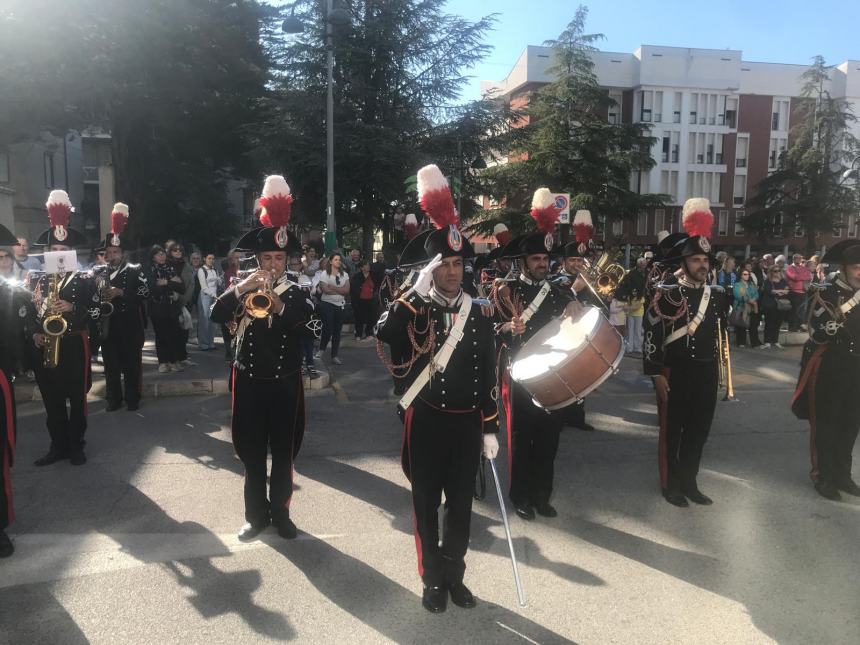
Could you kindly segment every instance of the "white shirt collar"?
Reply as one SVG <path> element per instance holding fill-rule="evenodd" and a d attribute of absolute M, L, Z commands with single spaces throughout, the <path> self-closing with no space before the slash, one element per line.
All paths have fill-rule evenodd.
<path fill-rule="evenodd" d="M 441 306 L 449 308 L 458 308 L 462 302 L 463 294 L 462 288 L 455 297 L 449 298 L 437 291 L 435 287 L 431 287 L 430 294 L 431 300 L 432 300 Z"/>
<path fill-rule="evenodd" d="M 519 276 L 520 280 L 529 285 L 536 286 L 542 286 L 546 280 L 535 281 L 530 278 L 522 271 Z"/>

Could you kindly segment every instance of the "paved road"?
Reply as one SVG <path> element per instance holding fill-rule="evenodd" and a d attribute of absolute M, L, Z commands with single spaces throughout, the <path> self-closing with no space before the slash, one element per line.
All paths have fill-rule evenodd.
<path fill-rule="evenodd" d="M 556 519 L 512 524 L 529 605 L 518 608 L 495 496 L 476 504 L 467 580 L 481 603 L 472 612 L 453 607 L 439 617 L 421 609 L 407 484 L 399 468 L 400 431 L 389 395 L 390 383 L 370 347 L 345 346 L 335 388 L 309 393 L 309 431 L 299 459 L 293 516 L 301 531 L 300 540 L 286 543 L 270 530 L 259 543 L 241 544 L 233 536 L 241 521 L 241 466 L 230 447 L 228 396 L 204 396 L 150 400 L 136 413 L 105 413 L 101 403 L 91 404 L 88 465 L 77 469 L 65 463 L 39 470 L 29 464 L 48 446 L 40 403 L 20 406 L 19 458 L 13 475 L 19 516 L 12 532 L 19 551 L 0 565 L 0 643 L 224 643 L 299 640 L 303 642 L 670 643 L 860 643 L 859 558 L 860 502 L 831 503 L 817 497 L 808 482 L 808 435 L 787 410 L 799 349 L 778 353 L 748 350 L 736 353 L 738 403 L 721 403 L 699 483 L 717 502 L 712 508 L 677 509 L 661 501 L 657 484 L 655 410 L 651 392 L 634 359 L 624 359 L 622 372 L 588 400 L 589 417 L 600 432 L 564 431 L 557 463 Z"/>

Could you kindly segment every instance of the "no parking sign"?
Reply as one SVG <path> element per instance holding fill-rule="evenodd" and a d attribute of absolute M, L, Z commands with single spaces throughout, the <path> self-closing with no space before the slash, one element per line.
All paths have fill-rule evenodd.
<path fill-rule="evenodd" d="M 555 201 L 554 206 L 560 210 L 560 216 L 559 223 L 566 224 L 570 224 L 570 195 L 565 193 L 554 193 L 553 196 Z"/>

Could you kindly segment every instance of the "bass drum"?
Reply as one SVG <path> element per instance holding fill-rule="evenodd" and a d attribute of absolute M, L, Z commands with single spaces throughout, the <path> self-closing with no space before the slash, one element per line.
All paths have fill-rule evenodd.
<path fill-rule="evenodd" d="M 585 307 L 583 312 L 577 319 L 567 318 L 553 320 L 540 330 L 520 348 L 511 366 L 511 378 L 529 391 L 537 404 L 548 410 L 560 409 L 581 400 L 616 372 L 624 353 L 625 341 L 611 325 L 606 317 L 595 307 Z"/>

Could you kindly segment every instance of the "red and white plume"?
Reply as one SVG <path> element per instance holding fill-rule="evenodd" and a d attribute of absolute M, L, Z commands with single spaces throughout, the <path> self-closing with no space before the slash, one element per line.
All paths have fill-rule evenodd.
<path fill-rule="evenodd" d="M 503 246 L 509 243 L 511 237 L 509 230 L 505 224 L 500 223 L 495 225 L 493 231 L 497 241 L 500 246 Z"/>
<path fill-rule="evenodd" d="M 438 230 L 450 225 L 457 226 L 459 222 L 459 217 L 455 208 L 448 183 L 441 171 L 434 163 L 420 169 L 417 174 L 417 188 L 420 205 Z"/>
<path fill-rule="evenodd" d="M 127 225 L 129 216 L 129 206 L 118 201 L 113 207 L 111 215 L 111 223 L 112 245 L 116 246 L 120 246 L 120 236 L 124 231 Z"/>
<path fill-rule="evenodd" d="M 682 218 L 683 226 L 688 235 L 692 237 L 698 236 L 707 237 L 711 236 L 713 221 L 713 215 L 710 209 L 709 199 L 704 198 L 690 198 L 685 202 L 682 212 Z"/>
<path fill-rule="evenodd" d="M 537 225 L 538 230 L 545 233 L 552 234 L 554 231 L 560 215 L 560 209 L 555 206 L 555 199 L 548 188 L 543 187 L 535 191 L 532 202 L 532 207 L 530 213 Z"/>
<path fill-rule="evenodd" d="M 404 235 L 407 240 L 413 239 L 416 235 L 418 231 L 418 224 L 417 219 L 414 213 L 410 213 L 405 216 L 404 223 Z"/>
<path fill-rule="evenodd" d="M 572 226 L 574 230 L 576 241 L 580 244 L 588 244 L 593 237 L 594 229 L 590 211 L 584 210 L 577 210 L 575 214 Z"/>
<path fill-rule="evenodd" d="M 54 230 L 54 237 L 61 241 L 66 239 L 67 234 L 66 230 L 69 225 L 71 214 L 73 209 L 67 192 L 63 190 L 52 190 L 49 195 L 46 205 L 48 213 L 50 225 Z"/>
<path fill-rule="evenodd" d="M 260 216 L 260 223 L 266 227 L 286 227 L 290 219 L 293 199 L 289 186 L 283 176 L 276 175 L 266 177 L 259 203 L 262 209 Z"/>

